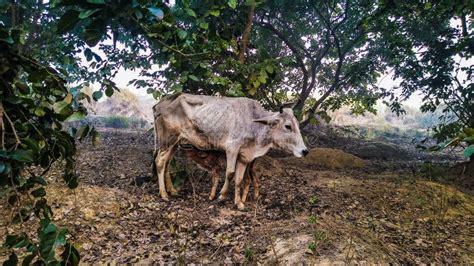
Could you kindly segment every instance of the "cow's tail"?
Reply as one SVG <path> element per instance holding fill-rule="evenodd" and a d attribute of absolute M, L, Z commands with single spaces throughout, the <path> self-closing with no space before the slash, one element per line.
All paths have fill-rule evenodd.
<path fill-rule="evenodd" d="M 156 118 L 155 116 L 154 127 L 154 149 L 153 153 L 152 170 L 152 180 L 157 180 L 158 178 L 157 172 L 156 159 L 158 155 L 158 136 Z"/>

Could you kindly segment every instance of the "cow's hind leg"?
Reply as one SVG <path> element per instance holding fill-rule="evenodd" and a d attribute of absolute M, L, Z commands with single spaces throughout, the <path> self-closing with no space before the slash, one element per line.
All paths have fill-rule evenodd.
<path fill-rule="evenodd" d="M 223 186 L 220 192 L 219 200 L 224 200 L 226 196 L 228 190 L 229 182 L 229 178 L 231 178 L 234 174 L 236 166 L 237 157 L 238 153 L 237 152 L 233 153 L 226 152 L 226 170 L 224 182 Z"/>
<path fill-rule="evenodd" d="M 244 203 L 242 202 L 241 195 L 241 183 L 243 179 L 247 166 L 245 163 L 238 161 L 236 166 L 235 175 L 235 197 L 234 202 L 237 207 L 239 210 L 243 210 L 245 207 Z"/>

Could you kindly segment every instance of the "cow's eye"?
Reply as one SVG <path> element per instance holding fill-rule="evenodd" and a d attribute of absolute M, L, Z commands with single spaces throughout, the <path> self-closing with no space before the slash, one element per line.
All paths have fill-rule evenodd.
<path fill-rule="evenodd" d="M 291 125 L 285 125 L 285 128 L 289 130 L 293 130 L 292 129 Z"/>

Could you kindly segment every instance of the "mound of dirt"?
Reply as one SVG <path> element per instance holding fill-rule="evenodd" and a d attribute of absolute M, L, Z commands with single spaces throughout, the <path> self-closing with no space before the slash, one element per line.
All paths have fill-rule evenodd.
<path fill-rule="evenodd" d="M 412 159 L 412 156 L 408 155 L 408 151 L 393 144 L 380 142 L 370 142 L 365 144 L 354 147 L 352 153 L 364 159 L 384 159 L 382 160 L 394 159 L 403 160 Z"/>
<path fill-rule="evenodd" d="M 300 165 L 303 167 L 317 167 L 329 169 L 361 168 L 366 165 L 365 161 L 358 157 L 351 154 L 345 152 L 341 150 L 328 148 L 315 148 L 310 150 L 309 154 L 303 158 L 289 158 L 284 160 L 292 163 L 290 164 Z"/>

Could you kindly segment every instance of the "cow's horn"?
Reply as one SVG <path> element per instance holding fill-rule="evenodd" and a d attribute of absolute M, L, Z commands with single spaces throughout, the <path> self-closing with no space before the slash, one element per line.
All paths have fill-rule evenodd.
<path fill-rule="evenodd" d="M 282 103 L 282 105 L 280 107 L 279 112 L 281 113 L 283 112 L 283 108 L 293 108 L 295 106 L 295 102 L 284 102 L 286 103 Z"/>

